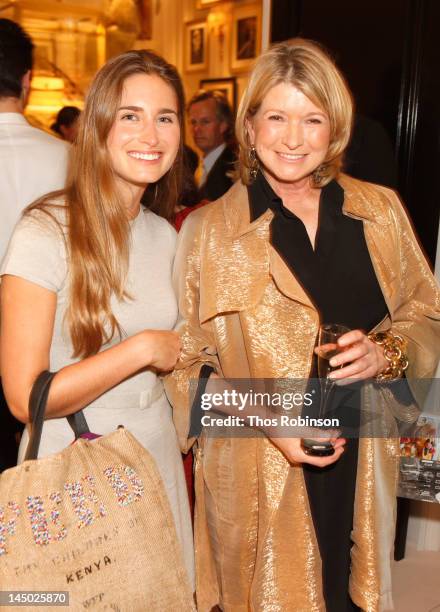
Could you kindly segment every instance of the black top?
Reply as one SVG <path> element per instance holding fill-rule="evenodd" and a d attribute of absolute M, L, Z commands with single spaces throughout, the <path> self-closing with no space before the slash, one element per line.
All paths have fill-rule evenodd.
<path fill-rule="evenodd" d="M 368 332 L 389 313 L 370 258 L 365 239 L 362 221 L 348 217 L 342 213 L 344 194 L 342 187 L 333 180 L 321 190 L 318 227 L 314 250 L 302 221 L 294 214 L 284 207 L 281 198 L 276 195 L 261 171 L 254 182 L 248 187 L 251 219 L 255 220 L 269 208 L 273 210 L 275 215 L 271 223 L 271 244 L 275 248 L 301 284 L 320 314 L 321 322 L 342 324 L 351 329 L 362 329 Z"/>

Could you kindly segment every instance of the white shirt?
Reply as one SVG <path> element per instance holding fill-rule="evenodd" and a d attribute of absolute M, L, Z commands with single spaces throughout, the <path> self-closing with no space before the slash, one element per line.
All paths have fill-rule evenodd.
<path fill-rule="evenodd" d="M 0 261 L 2 260 L 14 227 L 23 209 L 36 199 L 47 193 L 64 187 L 66 176 L 69 147 L 66 143 L 30 125 L 21 113 L 0 113 Z"/>
<path fill-rule="evenodd" d="M 204 157 L 203 162 L 203 172 L 201 180 L 201 185 L 205 182 L 208 175 L 214 165 L 226 147 L 226 143 L 223 143 L 211 151 Z"/>

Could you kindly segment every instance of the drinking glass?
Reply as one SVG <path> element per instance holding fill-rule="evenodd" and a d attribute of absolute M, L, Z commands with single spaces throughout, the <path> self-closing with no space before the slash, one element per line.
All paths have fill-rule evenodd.
<path fill-rule="evenodd" d="M 317 356 L 318 375 L 320 383 L 320 402 L 318 418 L 325 418 L 328 409 L 330 397 L 334 388 L 335 383 L 332 379 L 328 378 L 329 373 L 343 366 L 332 367 L 329 362 L 331 358 L 340 352 L 341 350 L 337 343 L 338 339 L 351 330 L 340 324 L 327 323 L 320 325 L 318 337 Z M 325 456 L 332 455 L 334 452 L 333 444 L 329 441 L 309 438 L 304 438 L 302 442 L 303 451 L 310 455 Z"/>

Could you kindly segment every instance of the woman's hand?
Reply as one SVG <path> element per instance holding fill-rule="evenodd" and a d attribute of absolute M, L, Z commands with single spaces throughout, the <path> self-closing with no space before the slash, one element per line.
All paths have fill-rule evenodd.
<path fill-rule="evenodd" d="M 322 457 L 309 455 L 304 452 L 301 446 L 301 438 L 287 438 L 271 437 L 269 438 L 272 442 L 284 455 L 290 463 L 306 463 L 321 468 L 336 462 L 343 453 L 346 440 L 342 438 L 318 438 L 323 441 L 331 441 L 335 450 L 333 455 Z"/>
<path fill-rule="evenodd" d="M 140 346 L 140 350 L 142 355 L 143 367 L 148 366 L 156 369 L 162 372 L 167 372 L 172 370 L 175 366 L 180 356 L 182 346 L 180 337 L 175 331 L 159 330 L 145 330 L 137 336 Z"/>
<path fill-rule="evenodd" d="M 387 367 L 388 363 L 383 354 L 382 348 L 370 340 L 365 333 L 360 330 L 353 330 L 341 336 L 337 342 L 340 352 L 329 360 L 331 368 L 340 368 L 329 373 L 328 377 L 332 380 L 336 381 L 340 385 L 349 384 L 356 380 L 363 380 L 369 378 L 375 377 Z M 315 352 L 319 350 L 318 346 Z"/>

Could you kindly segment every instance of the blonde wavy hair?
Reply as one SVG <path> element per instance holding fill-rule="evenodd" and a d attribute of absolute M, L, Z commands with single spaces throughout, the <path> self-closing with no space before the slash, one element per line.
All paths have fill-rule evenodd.
<path fill-rule="evenodd" d="M 53 208 L 65 208 L 67 225 L 66 242 L 68 252 L 70 291 L 66 319 L 73 347 L 73 357 L 86 357 L 94 354 L 117 333 L 122 337 L 122 331 L 111 309 L 112 294 L 119 300 L 128 298 L 125 287 L 129 256 L 129 222 L 124 205 L 119 196 L 115 176 L 107 148 L 107 139 L 117 113 L 126 79 L 135 74 L 157 75 L 172 87 L 176 95 L 181 135 L 179 150 L 173 166 L 154 186 L 154 196 L 149 207 L 164 218 L 171 218 L 182 182 L 183 139 L 182 130 L 185 105 L 182 84 L 175 68 L 150 50 L 128 51 L 112 59 L 101 68 L 91 85 L 81 117 L 76 143 L 72 150 L 66 190 L 47 195 L 29 207 L 27 213 L 38 208 L 61 225 Z M 53 204 L 62 197 L 66 206 Z"/>
<path fill-rule="evenodd" d="M 243 183 L 249 185 L 252 181 L 251 173 L 252 159 L 250 152 L 251 147 L 247 126 L 248 122 L 258 111 L 269 90 L 281 83 L 292 84 L 328 115 L 330 124 L 330 143 L 324 163 L 312 175 L 314 187 L 322 187 L 338 176 L 342 163 L 343 153 L 350 139 L 353 119 L 353 102 L 351 94 L 343 76 L 327 53 L 317 44 L 306 39 L 296 38 L 285 42 L 276 44 L 258 58 L 251 73 L 247 87 L 240 102 L 236 122 L 236 134 L 239 144 L 239 174 Z"/>

